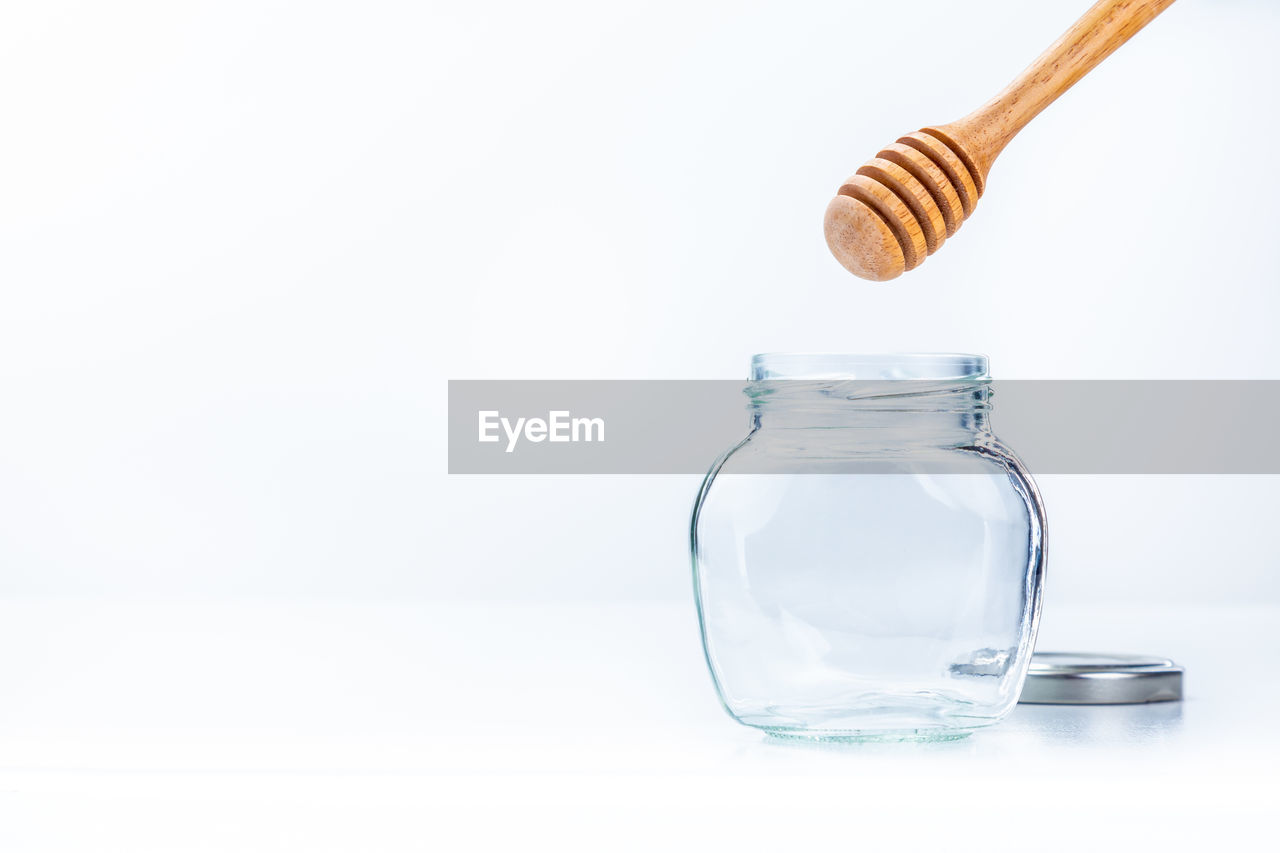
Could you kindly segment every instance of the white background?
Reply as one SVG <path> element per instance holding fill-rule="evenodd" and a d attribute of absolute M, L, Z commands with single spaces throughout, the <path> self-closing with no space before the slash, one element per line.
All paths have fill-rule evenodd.
<path fill-rule="evenodd" d="M 453 778 L 459 766 L 506 779 L 499 802 L 533 801 L 513 776 L 772 773 L 757 739 L 719 715 L 693 637 L 685 530 L 697 478 L 449 478 L 445 468 L 447 378 L 733 378 L 756 351 L 982 351 L 998 378 L 1280 378 L 1280 242 L 1274 237 L 1280 173 L 1269 160 L 1280 131 L 1280 7 L 1262 0 L 1182 0 L 1030 125 L 999 159 L 976 215 L 923 268 L 885 285 L 851 279 L 825 251 L 821 213 L 838 182 L 900 133 L 957 118 L 993 94 L 1085 9 L 1085 2 L 685 3 L 28 3 L 0 12 L 0 393 L 0 592 L 8 621 L 0 720 L 7 828 L 19 849 L 40 849 L 45 818 L 73 845 L 96 824 L 53 818 L 95 808 L 103 780 L 148 815 L 161 789 L 188 806 L 166 810 L 184 827 L 217 801 L 267 850 L 291 837 L 266 830 L 280 802 L 208 793 L 201 773 L 308 773 L 325 792 L 285 786 L 321 840 L 345 844 L 326 799 L 411 805 L 423 778 Z M 1052 527 L 1045 631 L 1060 643 L 1195 657 L 1225 691 L 1175 757 L 1140 772 L 1219 779 L 1211 720 L 1238 728 L 1248 686 L 1225 677 L 1234 644 L 1170 616 L 1215 607 L 1203 625 L 1237 625 L 1280 604 L 1277 478 L 1043 478 Z M 519 625 L 585 625 L 633 606 L 630 668 L 691 674 L 592 704 L 591 675 L 618 665 L 585 648 L 614 648 L 589 632 L 545 645 Z M 735 743 L 741 764 L 609 762 L 609 745 L 654 755 L 646 724 L 674 745 Z M 1012 778 L 1026 766 L 969 754 L 927 771 Z M 593 737 L 538 738 L 586 705 L 596 716 Z M 554 690 L 511 663 L 518 648 L 558 667 Z M 561 803 L 614 789 L 587 782 L 541 789 Z M 467 753 L 482 729 L 505 745 L 505 764 Z M 350 793 L 340 773 L 405 773 Z M 781 773 L 849 773 L 849 765 L 796 763 Z M 657 628 L 679 638 L 643 654 L 640 639 Z M 1240 640 L 1274 653 L 1270 632 L 1249 629 Z M 375 846 L 430 837 L 416 826 Z M 645 809 L 647 787 L 618 782 Z M 355 645 L 325 645 L 335 624 Z M 138 820 L 106 821 L 126 839 Z M 1069 749 L 1045 766 L 1074 766 Z"/>

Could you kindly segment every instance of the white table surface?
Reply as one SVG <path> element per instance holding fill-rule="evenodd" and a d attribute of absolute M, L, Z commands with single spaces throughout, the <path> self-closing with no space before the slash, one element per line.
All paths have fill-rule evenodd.
<path fill-rule="evenodd" d="M 1280 692 L 1275 670 L 1278 607 L 1095 608 L 1045 613 L 1039 648 L 1151 653 L 1172 657 L 1187 667 L 1186 701 L 1145 706 L 1092 707 L 1019 706 L 1005 723 L 954 743 L 820 746 L 779 742 L 729 720 L 717 703 L 701 656 L 691 602 L 549 603 L 123 602 L 7 599 L 0 602 L 0 850 L 253 850 L 524 849 L 535 841 L 560 849 L 791 849 L 806 843 L 910 850 L 941 843 L 952 849 L 1189 848 L 1267 833 L 1280 814 L 1280 739 L 1275 722 Z"/>

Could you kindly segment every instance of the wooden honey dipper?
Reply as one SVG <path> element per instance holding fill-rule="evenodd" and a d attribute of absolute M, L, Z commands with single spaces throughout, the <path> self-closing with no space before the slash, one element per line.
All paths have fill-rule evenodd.
<path fill-rule="evenodd" d="M 991 165 L 1010 140 L 1040 112 L 1154 18 L 1175 0 L 1100 0 L 1004 90 L 969 115 L 949 124 L 927 127 L 903 137 L 886 148 L 842 184 L 825 212 L 825 237 L 832 252 L 845 268 L 864 280 L 887 281 L 919 265 L 951 236 L 971 213 L 984 190 Z"/>

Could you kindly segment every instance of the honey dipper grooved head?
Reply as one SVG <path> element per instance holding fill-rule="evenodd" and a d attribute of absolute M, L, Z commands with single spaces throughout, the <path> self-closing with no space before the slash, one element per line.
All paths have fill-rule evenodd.
<path fill-rule="evenodd" d="M 886 281 L 901 275 L 906 269 L 904 253 L 896 237 L 882 217 L 861 201 L 844 195 L 836 195 L 831 201 L 826 211 L 824 229 L 828 246 L 842 265 L 856 276 L 873 281 Z"/>
<path fill-rule="evenodd" d="M 843 266 L 858 277 L 875 281 L 886 281 L 916 267 L 939 248 L 973 210 L 985 182 L 974 161 L 953 138 L 933 128 L 906 135 L 883 150 L 841 185 L 827 209 L 824 230 L 829 248 Z"/>

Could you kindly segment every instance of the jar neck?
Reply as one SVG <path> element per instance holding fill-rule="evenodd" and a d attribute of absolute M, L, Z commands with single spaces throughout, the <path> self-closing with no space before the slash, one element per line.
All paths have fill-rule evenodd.
<path fill-rule="evenodd" d="M 829 379 L 769 379 L 750 382 L 745 391 L 750 400 L 753 429 L 767 431 L 814 431 L 803 440 L 881 447 L 904 445 L 952 446 L 970 444 L 990 436 L 989 413 L 991 408 L 989 379 L 985 377 L 937 380 L 925 379 L 887 380 Z"/>

